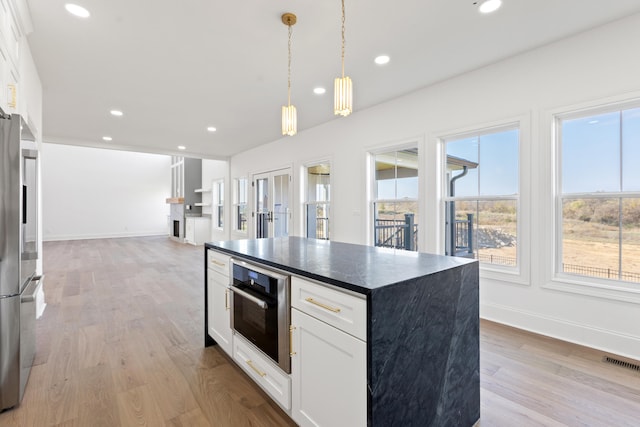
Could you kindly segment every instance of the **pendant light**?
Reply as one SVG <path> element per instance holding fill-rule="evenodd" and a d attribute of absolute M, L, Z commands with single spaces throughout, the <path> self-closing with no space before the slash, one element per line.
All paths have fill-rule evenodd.
<path fill-rule="evenodd" d="M 282 23 L 288 26 L 288 105 L 282 107 L 282 135 L 294 136 L 297 132 L 297 112 L 295 106 L 291 105 L 291 53 L 292 27 L 297 21 L 296 15 L 291 13 L 286 13 L 281 16 Z"/>
<path fill-rule="evenodd" d="M 344 69 L 345 43 L 345 7 L 344 0 L 342 0 L 342 29 L 341 33 L 342 41 L 341 55 L 342 73 L 342 77 L 336 78 L 334 85 L 334 115 L 348 116 L 353 110 L 352 82 L 349 76 L 345 76 Z"/>

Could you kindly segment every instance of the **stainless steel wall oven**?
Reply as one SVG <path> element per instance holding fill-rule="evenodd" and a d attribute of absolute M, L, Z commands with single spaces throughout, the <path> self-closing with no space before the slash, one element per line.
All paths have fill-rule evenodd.
<path fill-rule="evenodd" d="M 275 271 L 266 269 L 238 259 L 231 259 L 232 280 L 231 293 L 231 328 L 247 339 L 276 363 L 285 373 L 290 373 L 289 327 L 290 323 L 290 277 Z"/>

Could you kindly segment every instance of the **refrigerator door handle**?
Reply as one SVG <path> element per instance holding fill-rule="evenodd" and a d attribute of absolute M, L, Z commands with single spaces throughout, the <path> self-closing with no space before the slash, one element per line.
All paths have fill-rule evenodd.
<path fill-rule="evenodd" d="M 37 294 L 41 286 L 41 282 L 42 276 L 35 276 L 31 281 L 23 293 L 21 299 L 22 302 L 31 302 L 35 301 Z"/>
<path fill-rule="evenodd" d="M 22 217 L 22 224 L 27 224 L 27 202 L 28 190 L 26 185 L 23 185 L 22 198 L 23 202 Z"/>

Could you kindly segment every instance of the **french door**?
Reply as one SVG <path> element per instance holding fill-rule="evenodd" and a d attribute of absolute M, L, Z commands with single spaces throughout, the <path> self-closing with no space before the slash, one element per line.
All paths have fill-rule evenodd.
<path fill-rule="evenodd" d="M 255 221 L 256 238 L 279 237 L 285 237 L 289 235 L 289 230 L 291 218 L 290 200 L 292 199 L 291 172 L 291 168 L 279 170 L 260 174 L 253 175 L 253 183 L 255 199 Z"/>

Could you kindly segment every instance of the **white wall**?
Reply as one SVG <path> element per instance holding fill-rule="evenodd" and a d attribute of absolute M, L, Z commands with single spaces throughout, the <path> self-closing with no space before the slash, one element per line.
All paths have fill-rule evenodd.
<path fill-rule="evenodd" d="M 168 234 L 167 218 L 169 207 L 164 200 L 170 196 L 170 156 L 43 143 L 41 152 L 44 241 Z"/>
<path fill-rule="evenodd" d="M 551 276 L 553 259 L 552 216 L 553 210 L 551 112 L 587 105 L 640 97 L 640 56 L 634 54 L 640 34 L 640 14 L 623 20 L 503 61 L 343 118 L 234 156 L 230 163 L 230 179 L 293 165 L 295 189 L 300 186 L 300 166 L 313 160 L 329 158 L 332 162 L 332 213 L 331 234 L 333 240 L 364 244 L 368 243 L 367 152 L 375 148 L 416 141 L 422 153 L 421 194 L 425 195 L 421 242 L 427 242 L 420 249 L 432 252 L 441 251 L 441 221 L 442 191 L 439 179 L 438 138 L 455 132 L 520 120 L 523 124 L 522 151 L 529 154 L 522 159 L 523 211 L 526 227 L 520 238 L 523 245 L 522 276 L 512 278 L 483 272 L 481 282 L 481 316 L 501 322 L 640 360 L 640 294 L 629 292 L 594 292 L 588 296 L 566 290 L 550 289 L 555 282 Z M 301 215 L 293 214 L 295 235 L 302 235 Z M 301 209 L 300 191 L 294 191 L 294 208 Z M 356 90 L 355 110 L 359 92 L 367 89 L 358 87 L 357 76 L 352 76 Z M 299 114 L 304 115 L 304 108 L 299 106 Z"/>

